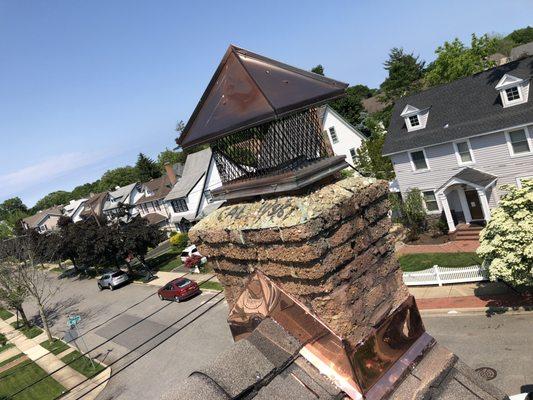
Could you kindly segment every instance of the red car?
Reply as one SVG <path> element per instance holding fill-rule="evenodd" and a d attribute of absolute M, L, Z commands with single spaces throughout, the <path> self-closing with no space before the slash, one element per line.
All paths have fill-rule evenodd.
<path fill-rule="evenodd" d="M 186 278 L 178 278 L 173 280 L 168 283 L 163 287 L 158 290 L 158 295 L 161 300 L 168 300 L 181 301 L 200 293 L 200 289 L 197 283 Z"/>

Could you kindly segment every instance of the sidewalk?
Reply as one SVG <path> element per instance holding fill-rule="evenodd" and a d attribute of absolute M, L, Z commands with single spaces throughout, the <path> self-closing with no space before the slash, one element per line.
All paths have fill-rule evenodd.
<path fill-rule="evenodd" d="M 487 308 L 524 307 L 526 308 L 533 307 L 533 293 L 520 294 L 516 293 L 511 289 L 502 283 L 498 282 L 477 282 L 471 283 L 440 286 L 427 286 L 409 287 L 410 293 L 414 295 L 420 310 L 441 309 L 468 308 Z"/>
<path fill-rule="evenodd" d="M 165 285 L 172 280 L 183 276 L 189 279 L 193 280 L 197 282 L 202 282 L 210 278 L 209 282 L 219 282 L 216 276 L 212 277 L 214 273 L 210 273 L 202 274 L 204 273 L 197 274 L 181 272 L 170 272 L 160 271 L 155 274 L 157 278 L 151 281 L 142 284 L 154 286 L 161 287 Z"/>
<path fill-rule="evenodd" d="M 84 383 L 86 377 L 66 364 L 58 357 L 38 344 L 43 341 L 41 335 L 33 339 L 29 339 L 22 333 L 3 320 L 0 320 L 0 333 L 4 334 L 10 343 L 11 343 L 47 373 L 52 374 L 52 378 L 61 384 L 67 390 L 73 389 L 73 392 L 63 398 L 74 398 L 90 388 L 94 387 L 103 380 L 110 376 L 110 368 L 107 368 L 98 375 Z M 83 398 L 88 399 L 95 399 L 98 394 L 106 385 L 101 385 L 99 388 Z"/>

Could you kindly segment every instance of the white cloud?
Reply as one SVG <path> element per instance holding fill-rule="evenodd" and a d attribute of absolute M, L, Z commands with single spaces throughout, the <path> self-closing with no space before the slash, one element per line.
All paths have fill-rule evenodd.
<path fill-rule="evenodd" d="M 100 162 L 111 154 L 104 152 L 89 152 L 85 153 L 79 152 L 63 153 L 55 157 L 46 159 L 33 165 L 27 166 L 15 171 L 0 175 L 0 198 L 8 198 L 36 185 L 41 185 L 44 183 L 49 182 L 81 168 L 96 164 Z"/>

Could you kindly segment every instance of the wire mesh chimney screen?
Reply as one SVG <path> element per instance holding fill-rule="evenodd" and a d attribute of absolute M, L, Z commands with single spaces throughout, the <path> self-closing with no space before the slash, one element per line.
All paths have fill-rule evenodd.
<path fill-rule="evenodd" d="M 280 174 L 284 172 L 297 170 L 327 156 L 327 150 L 316 108 L 312 108 L 268 123 L 246 129 L 218 139 L 211 144 L 218 170 L 224 183 L 239 180 L 245 180 L 270 175 Z"/>

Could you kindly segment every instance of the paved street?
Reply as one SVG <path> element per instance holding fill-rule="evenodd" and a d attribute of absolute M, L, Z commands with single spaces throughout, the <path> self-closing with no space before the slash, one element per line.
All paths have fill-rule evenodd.
<path fill-rule="evenodd" d="M 114 376 L 100 396 L 99 400 L 151 398 L 157 399 L 172 386 L 177 384 L 194 369 L 210 360 L 221 351 L 231 345 L 232 341 L 226 322 L 227 306 L 223 301 L 188 327 L 177 332 L 194 314 L 173 326 L 154 339 L 149 339 L 210 298 L 213 293 L 205 293 L 184 303 L 161 302 L 155 295 L 156 288 L 137 284 L 131 284 L 115 291 L 98 291 L 95 280 L 62 279 L 62 289 L 52 312 L 53 330 L 56 336 L 63 337 L 66 331 L 66 315 L 77 314 L 82 317 L 81 333 L 88 332 L 78 342 L 83 350 L 96 346 L 109 339 L 92 354 L 109 364 L 115 362 L 112 366 Z M 533 384 L 533 369 L 530 362 L 533 357 L 533 312 L 518 314 L 508 313 L 487 318 L 484 314 L 470 315 L 455 315 L 443 313 L 438 315 L 424 315 L 424 321 L 427 328 L 440 342 L 458 354 L 473 367 L 489 366 L 495 368 L 498 374 L 495 383 L 511 394 L 518 393 L 523 385 Z M 123 370 L 129 363 L 159 343 L 158 347 Z M 29 315 L 37 315 L 35 308 L 28 306 Z"/>
<path fill-rule="evenodd" d="M 524 385 L 529 385 L 529 390 L 533 392 L 533 312 L 524 312 L 516 314 L 511 312 L 488 317 L 483 314 L 456 314 L 422 315 L 427 330 L 442 344 L 457 354 L 474 369 L 486 366 L 494 368 L 498 375 L 492 382 L 511 395 L 519 393 Z"/>

